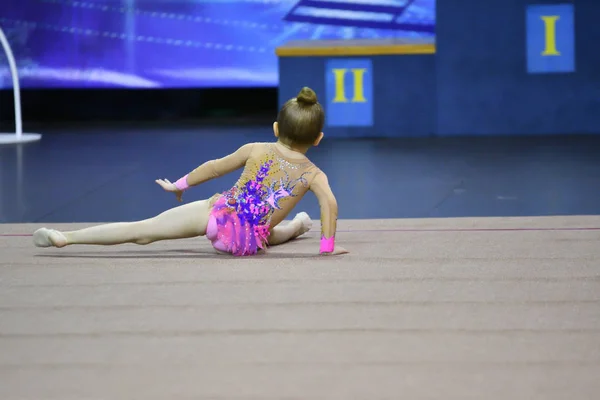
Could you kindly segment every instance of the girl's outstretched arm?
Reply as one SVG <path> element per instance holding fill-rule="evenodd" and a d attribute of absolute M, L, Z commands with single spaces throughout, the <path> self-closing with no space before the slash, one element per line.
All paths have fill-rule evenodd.
<path fill-rule="evenodd" d="M 182 177 L 177 182 L 173 183 L 165 179 L 159 179 L 155 182 L 160 185 L 164 190 L 176 193 L 178 201 L 181 201 L 181 194 L 190 187 L 198 185 L 207 181 L 224 175 L 243 167 L 247 161 L 253 149 L 254 143 L 250 143 L 242 146 L 234 152 L 222 158 L 209 161 L 204 163 L 188 174 Z"/>
<path fill-rule="evenodd" d="M 310 189 L 316 196 L 320 205 L 321 217 L 321 238 L 320 253 L 325 255 L 334 254 L 341 254 L 349 252 L 341 247 L 335 248 L 335 236 L 337 227 L 338 207 L 336 198 L 331 189 L 326 175 L 321 171 L 317 173 L 310 185 Z"/>
<path fill-rule="evenodd" d="M 184 191 L 188 187 L 198 185 L 207 181 L 227 174 L 243 167 L 246 163 L 252 151 L 254 144 L 250 143 L 242 146 L 234 152 L 222 158 L 209 161 L 204 163 L 176 182 L 183 181 L 179 183 L 183 186 Z M 179 190 L 183 188 L 178 185 Z"/>

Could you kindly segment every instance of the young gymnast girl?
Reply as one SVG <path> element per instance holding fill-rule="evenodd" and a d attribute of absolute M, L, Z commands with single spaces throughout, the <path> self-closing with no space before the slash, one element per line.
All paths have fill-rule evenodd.
<path fill-rule="evenodd" d="M 313 146 L 317 146 L 323 137 L 324 111 L 312 89 L 304 87 L 296 98 L 292 98 L 283 105 L 273 126 L 276 142 L 246 144 L 228 156 L 206 162 L 173 183 L 165 179 L 155 180 L 165 191 L 174 193 L 178 201 L 182 201 L 182 194 L 191 187 L 242 168 L 243 172 L 235 185 L 223 193 L 217 193 L 208 199 L 194 202 L 170 209 L 152 218 L 135 222 L 105 224 L 68 232 L 42 228 L 33 233 L 34 244 L 39 247 L 62 247 L 76 244 L 99 245 L 112 245 L 130 243 L 143 245 L 162 240 L 189 238 L 206 235 L 217 252 L 241 256 L 253 255 L 269 246 L 282 244 L 303 234 L 310 230 L 312 223 L 307 213 L 300 213 L 288 224 L 280 225 L 301 198 L 310 190 L 317 196 L 321 212 L 321 231 L 320 254 L 327 255 L 348 253 L 345 249 L 335 246 L 338 206 L 326 175 L 305 156 L 306 152 Z"/>

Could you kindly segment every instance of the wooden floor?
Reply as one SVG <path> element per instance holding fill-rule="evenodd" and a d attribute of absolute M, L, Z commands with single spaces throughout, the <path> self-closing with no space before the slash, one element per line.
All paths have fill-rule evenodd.
<path fill-rule="evenodd" d="M 0 400 L 232 399 L 315 400 L 379 399 L 596 400 L 600 389 L 600 216 L 551 217 L 351 220 L 341 220 L 337 242 L 352 251 L 343 257 L 318 257 L 318 225 L 303 238 L 253 258 L 240 259 L 214 255 L 204 238 L 139 246 L 99 247 L 87 246 L 58 249 L 33 248 L 29 234 L 42 224 L 0 224 Z M 43 224 L 60 229 L 84 226 L 68 224 Z"/>

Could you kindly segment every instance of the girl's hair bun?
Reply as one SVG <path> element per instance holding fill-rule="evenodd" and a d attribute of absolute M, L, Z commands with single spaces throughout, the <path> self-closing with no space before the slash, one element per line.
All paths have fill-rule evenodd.
<path fill-rule="evenodd" d="M 296 100 L 300 103 L 308 105 L 313 105 L 317 103 L 317 96 L 315 92 L 311 89 L 308 87 L 303 87 L 301 91 L 299 93 L 296 98 Z"/>

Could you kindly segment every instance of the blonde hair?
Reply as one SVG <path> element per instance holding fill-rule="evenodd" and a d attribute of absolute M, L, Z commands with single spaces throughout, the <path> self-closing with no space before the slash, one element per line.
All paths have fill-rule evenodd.
<path fill-rule="evenodd" d="M 297 96 L 289 100 L 284 104 L 279 112 L 277 119 L 280 140 L 289 145 L 312 145 L 318 138 L 324 126 L 324 112 L 323 108 L 318 102 L 316 93 L 308 87 L 303 87 Z"/>

